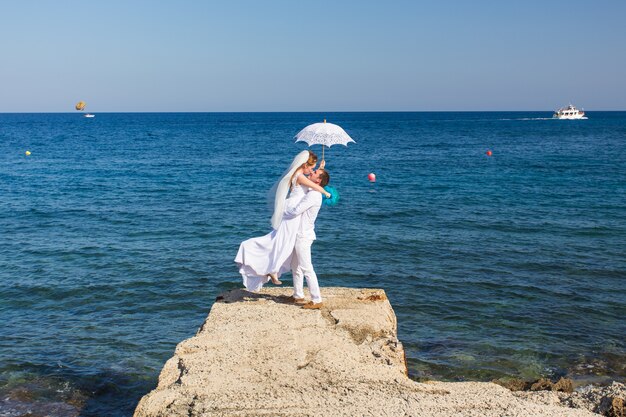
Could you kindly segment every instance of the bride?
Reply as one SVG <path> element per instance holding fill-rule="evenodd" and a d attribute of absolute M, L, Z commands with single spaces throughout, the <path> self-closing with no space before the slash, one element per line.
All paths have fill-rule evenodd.
<path fill-rule="evenodd" d="M 317 162 L 317 156 L 312 152 L 306 150 L 299 153 L 294 159 L 290 167 L 286 170 L 281 178 L 274 186 L 270 192 L 274 200 L 274 211 L 271 221 L 273 230 L 269 234 L 259 237 L 249 239 L 241 243 L 235 260 L 243 279 L 244 286 L 250 291 L 258 291 L 271 279 L 274 284 L 279 285 L 283 283 L 277 279 L 281 274 L 289 270 L 297 232 L 300 225 L 300 217 L 290 218 L 283 218 L 284 211 L 297 205 L 306 194 L 308 188 L 318 191 L 329 197 L 329 193 L 306 177 L 312 172 Z M 324 160 L 319 167 L 324 168 Z"/>

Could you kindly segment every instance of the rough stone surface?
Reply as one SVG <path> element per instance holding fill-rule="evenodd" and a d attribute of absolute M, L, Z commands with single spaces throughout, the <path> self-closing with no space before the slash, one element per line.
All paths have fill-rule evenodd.
<path fill-rule="evenodd" d="M 566 396 L 560 397 L 563 404 L 571 407 L 584 408 L 602 415 L 613 417 L 626 417 L 626 413 L 624 409 L 624 404 L 626 400 L 626 387 L 623 383 L 613 382 L 612 385 L 601 387 L 588 386 Z"/>
<path fill-rule="evenodd" d="M 527 390 L 532 391 L 557 391 L 569 393 L 573 392 L 573 381 L 568 378 L 561 378 L 555 382 L 545 378 L 541 378 L 533 382 L 524 381 L 520 379 L 496 380 L 492 381 L 513 391 L 523 391 Z"/>
<path fill-rule="evenodd" d="M 135 411 L 135 417 L 219 416 L 495 416 L 519 417 L 539 416 L 588 417 L 597 415 L 585 409 L 565 408 L 556 392 L 546 392 L 555 396 L 549 399 L 523 398 L 496 384 L 475 382 L 447 383 L 440 382 L 418 383 L 407 378 L 403 346 L 397 339 L 396 317 L 383 291 L 339 288 L 323 288 L 325 304 L 322 310 L 305 310 L 284 300 L 292 291 L 288 288 L 268 288 L 257 294 L 234 290 L 219 297 L 197 335 L 178 344 L 173 357 L 167 361 L 160 375 L 157 388 L 142 398 Z"/>
<path fill-rule="evenodd" d="M 571 379 L 565 378 L 560 378 L 557 382 L 553 384 L 552 389 L 553 391 L 557 391 L 569 393 L 573 392 L 573 382 Z"/>
<path fill-rule="evenodd" d="M 552 390 L 553 383 L 549 380 L 544 378 L 542 378 L 537 381 L 531 385 L 530 390 L 531 391 L 535 391 Z"/>

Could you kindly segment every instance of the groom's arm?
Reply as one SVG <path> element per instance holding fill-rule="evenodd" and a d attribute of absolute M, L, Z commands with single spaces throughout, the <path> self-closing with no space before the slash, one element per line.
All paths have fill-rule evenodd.
<path fill-rule="evenodd" d="M 321 205 L 322 197 L 321 193 L 314 191 L 309 191 L 301 201 L 294 207 L 285 210 L 285 217 L 290 218 L 296 217 L 300 215 L 312 207 Z"/>

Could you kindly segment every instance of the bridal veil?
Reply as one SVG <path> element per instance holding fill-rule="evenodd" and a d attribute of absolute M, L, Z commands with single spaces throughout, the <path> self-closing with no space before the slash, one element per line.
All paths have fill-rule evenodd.
<path fill-rule="evenodd" d="M 272 229 L 277 230 L 282 220 L 285 203 L 290 187 L 290 180 L 297 169 L 308 161 L 309 155 L 309 150 L 305 150 L 297 154 L 289 168 L 284 172 L 280 180 L 276 182 L 270 191 L 268 198 L 270 202 L 273 202 L 274 211 L 271 220 Z"/>

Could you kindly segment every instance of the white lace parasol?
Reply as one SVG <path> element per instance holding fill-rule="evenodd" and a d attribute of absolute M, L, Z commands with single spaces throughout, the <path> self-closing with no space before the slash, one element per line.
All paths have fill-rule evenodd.
<path fill-rule="evenodd" d="M 322 161 L 324 158 L 324 146 L 330 147 L 334 145 L 340 144 L 345 146 L 349 143 L 356 143 L 340 126 L 331 123 L 327 123 L 325 119 L 323 123 L 315 123 L 308 126 L 303 129 L 295 136 L 296 142 L 306 142 L 309 146 L 317 144 L 322 145 L 323 154 L 322 157 Z"/>

